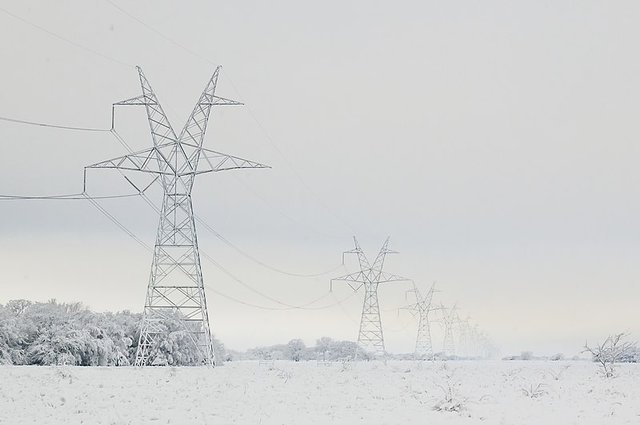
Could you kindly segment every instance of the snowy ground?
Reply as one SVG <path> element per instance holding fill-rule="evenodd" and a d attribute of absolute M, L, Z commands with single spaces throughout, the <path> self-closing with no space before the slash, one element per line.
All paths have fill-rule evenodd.
<path fill-rule="evenodd" d="M 256 362 L 236 362 L 217 368 L 150 368 L 0 367 L 0 423 L 13 425 L 26 424 L 330 424 L 559 424 L 640 424 L 640 365 L 620 365 L 617 378 L 605 379 L 599 376 L 595 365 L 589 362 L 463 362 L 431 363 L 401 362 L 321 365 L 315 362 L 297 363 L 279 361 L 272 364 L 260 364 Z M 458 402 L 461 406 L 460 412 L 436 411 L 433 406 L 454 407 Z M 453 403 L 444 403 L 445 393 L 452 393 Z"/>

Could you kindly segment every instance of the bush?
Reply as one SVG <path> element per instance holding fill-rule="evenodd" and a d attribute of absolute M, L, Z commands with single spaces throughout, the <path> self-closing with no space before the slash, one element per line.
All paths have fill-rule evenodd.
<path fill-rule="evenodd" d="M 23 300 L 11 301 L 5 306 L 0 305 L 0 364 L 65 365 L 92 366 L 126 366 L 134 363 L 142 315 L 127 311 L 112 313 L 99 313 L 91 312 L 79 303 L 58 303 L 54 300 L 44 303 L 33 303 Z M 151 349 L 150 358 L 157 364 L 180 365 L 194 365 L 201 364 L 201 354 L 179 316 L 163 319 L 159 325 L 167 331 L 165 337 L 159 339 Z M 223 345 L 214 339 L 214 345 L 218 361 L 223 361 L 226 356 Z"/>
<path fill-rule="evenodd" d="M 626 336 L 623 332 L 619 334 L 611 335 L 602 343 L 591 347 L 585 342 L 584 351 L 592 354 L 592 359 L 601 367 L 601 371 L 604 377 L 610 378 L 615 376 L 615 364 L 623 362 L 636 362 L 638 358 L 638 352 L 635 342 L 629 342 L 624 340 Z"/>

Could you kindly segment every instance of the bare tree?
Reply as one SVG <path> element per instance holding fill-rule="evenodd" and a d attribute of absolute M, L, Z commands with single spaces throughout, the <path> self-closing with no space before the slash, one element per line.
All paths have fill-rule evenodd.
<path fill-rule="evenodd" d="M 625 336 L 624 332 L 619 334 L 611 335 L 601 344 L 591 347 L 585 342 L 584 351 L 591 354 L 594 362 L 598 363 L 602 370 L 604 376 L 608 378 L 615 376 L 614 369 L 615 364 L 629 359 L 634 357 L 637 349 L 635 342 L 624 341 Z"/>

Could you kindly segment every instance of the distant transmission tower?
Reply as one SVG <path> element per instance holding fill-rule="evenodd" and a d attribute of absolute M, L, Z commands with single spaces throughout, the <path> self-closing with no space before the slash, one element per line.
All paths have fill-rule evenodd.
<path fill-rule="evenodd" d="M 204 364 L 214 365 L 215 361 L 201 267 L 191 194 L 195 177 L 199 174 L 243 168 L 265 168 L 265 165 L 203 148 L 203 143 L 211 108 L 220 105 L 240 105 L 241 103 L 214 95 L 221 67 L 216 68 L 181 132 L 176 134 L 142 70 L 137 67 L 142 90 L 142 95 L 114 104 L 145 106 L 154 147 L 91 165 L 87 168 L 126 170 L 153 174 L 160 180 L 164 193 L 156 239 L 153 259 L 136 356 L 135 365 L 140 366 L 150 363 L 151 350 L 159 345 L 167 332 L 161 323 L 164 319 L 179 320 L 201 354 Z"/>
<path fill-rule="evenodd" d="M 427 293 L 423 296 L 417 287 L 414 282 L 413 289 L 407 291 L 414 293 L 417 302 L 402 308 L 408 310 L 419 318 L 415 349 L 414 355 L 416 359 L 425 359 L 430 360 L 434 357 L 429 317 L 429 313 L 433 310 L 431 306 L 433 295 L 435 291 L 435 282 L 431 287 Z"/>
<path fill-rule="evenodd" d="M 408 281 L 406 278 L 384 272 L 383 268 L 386 255 L 395 252 L 388 249 L 390 237 L 386 239 L 372 266 L 356 240 L 354 236 L 355 249 L 344 253 L 357 254 L 361 271 L 337 278 L 330 281 L 345 281 L 355 292 L 364 286 L 365 292 L 358 338 L 358 345 L 363 348 L 371 350 L 376 356 L 385 356 L 385 349 L 383 331 L 380 314 L 378 295 L 378 286 L 382 283 Z"/>
<path fill-rule="evenodd" d="M 443 351 L 445 356 L 452 356 L 456 354 L 455 347 L 453 331 L 456 319 L 456 310 L 457 306 L 454 305 L 451 309 L 446 309 L 442 304 L 440 308 L 442 312 L 442 318 L 444 326 L 444 338 Z"/>
<path fill-rule="evenodd" d="M 458 340 L 458 352 L 459 356 L 467 358 L 471 356 L 470 340 L 470 317 L 468 316 L 464 319 L 463 319 L 456 315 L 456 323 L 459 331 Z"/>

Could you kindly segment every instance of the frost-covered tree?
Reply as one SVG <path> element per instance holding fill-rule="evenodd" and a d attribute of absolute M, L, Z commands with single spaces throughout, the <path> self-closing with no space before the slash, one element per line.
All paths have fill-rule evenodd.
<path fill-rule="evenodd" d="M 615 376 L 615 363 L 636 361 L 637 353 L 636 342 L 624 341 L 626 335 L 623 333 L 613 335 L 610 335 L 602 344 L 598 344 L 592 347 L 585 343 L 584 350 L 592 355 L 593 361 L 599 365 L 604 376 L 610 378 Z"/>
<path fill-rule="evenodd" d="M 294 361 L 297 362 L 303 359 L 305 353 L 306 347 L 304 343 L 301 339 L 293 339 L 287 343 L 286 352 L 286 358 Z"/>
<path fill-rule="evenodd" d="M 0 364 L 70 365 L 89 366 L 120 366 L 133 364 L 138 343 L 141 315 L 126 311 L 115 313 L 93 313 L 79 303 L 59 303 L 54 300 L 44 303 L 33 303 L 23 300 L 9 301 L 6 306 L 0 306 Z M 201 353 L 179 317 L 170 317 L 158 324 L 167 330 L 166 337 L 158 341 L 157 345 L 152 348 L 155 364 L 182 365 L 196 365 L 201 363 Z M 225 358 L 224 346 L 215 340 L 216 351 L 221 361 Z"/>

